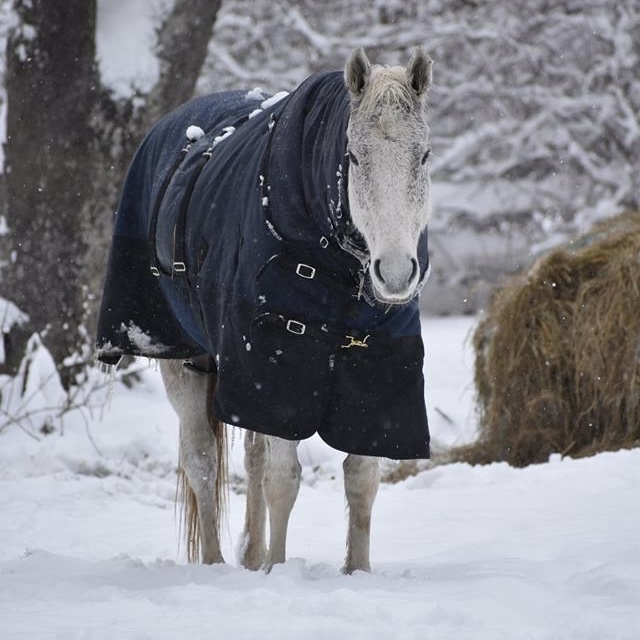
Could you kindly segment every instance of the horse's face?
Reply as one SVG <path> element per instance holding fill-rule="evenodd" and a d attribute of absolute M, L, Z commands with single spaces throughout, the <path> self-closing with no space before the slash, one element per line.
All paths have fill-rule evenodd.
<path fill-rule="evenodd" d="M 349 206 L 353 223 L 363 236 L 370 253 L 370 273 L 376 297 L 382 302 L 400 304 L 412 299 L 421 276 L 417 256 L 418 241 L 427 224 L 431 211 L 428 165 L 430 151 L 425 102 L 426 93 L 431 81 L 431 61 L 421 49 L 415 50 L 407 68 L 371 66 L 363 50 L 359 49 L 351 54 L 345 69 L 345 80 L 351 96 L 351 111 L 348 128 L 349 179 L 348 184 Z"/>

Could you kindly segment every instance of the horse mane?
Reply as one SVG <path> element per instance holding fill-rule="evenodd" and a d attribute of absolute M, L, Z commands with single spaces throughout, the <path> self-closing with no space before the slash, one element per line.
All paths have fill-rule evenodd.
<path fill-rule="evenodd" d="M 370 77 L 362 97 L 358 105 L 359 110 L 365 113 L 373 113 L 381 107 L 390 107 L 401 110 L 411 110 L 415 104 L 415 98 L 408 83 L 405 68 L 397 66 L 391 67 L 387 66 L 373 65 Z"/>

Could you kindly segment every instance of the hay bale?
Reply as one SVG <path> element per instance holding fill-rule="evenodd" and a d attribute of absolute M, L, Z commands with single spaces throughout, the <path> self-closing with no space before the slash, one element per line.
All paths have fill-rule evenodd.
<path fill-rule="evenodd" d="M 475 377 L 481 434 L 477 443 L 455 450 L 450 458 L 478 463 L 503 460 L 517 466 L 546 461 L 551 453 L 578 456 L 640 445 L 640 212 L 618 217 L 598 226 L 567 249 L 556 250 L 540 260 L 527 272 L 516 277 L 495 294 L 473 337 L 475 353 Z"/>

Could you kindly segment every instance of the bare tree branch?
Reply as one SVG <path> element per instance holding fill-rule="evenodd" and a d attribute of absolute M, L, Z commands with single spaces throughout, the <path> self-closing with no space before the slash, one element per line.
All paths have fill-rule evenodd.
<path fill-rule="evenodd" d="M 154 121 L 180 104 L 191 98 L 207 54 L 207 49 L 221 2 L 220 0 L 176 0 L 173 9 L 164 22 L 158 33 L 157 53 L 160 63 L 160 75 L 148 98 L 148 120 Z"/>

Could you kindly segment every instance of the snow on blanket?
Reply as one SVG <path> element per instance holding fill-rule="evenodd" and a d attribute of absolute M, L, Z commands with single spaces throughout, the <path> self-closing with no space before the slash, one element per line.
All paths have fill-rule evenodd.
<path fill-rule="evenodd" d="M 640 482 L 640 450 L 609 453 L 582 460 L 558 459 L 519 471 L 502 464 L 474 468 L 461 464 L 432 468 L 400 484 L 382 486 L 374 511 L 372 539 L 373 574 L 340 575 L 345 522 L 340 470 L 341 456 L 314 439 L 301 447 L 304 482 L 291 521 L 288 562 L 267 575 L 238 568 L 233 552 L 242 526 L 244 496 L 234 492 L 230 495 L 230 520 L 222 541 L 229 565 L 216 567 L 188 565 L 177 551 L 177 526 L 173 510 L 177 428 L 155 370 L 144 373 L 145 385 L 132 391 L 117 385 L 104 416 L 88 416 L 88 427 L 78 416 L 69 418 L 64 436 L 47 436 L 40 444 L 16 428 L 0 432 L 0 637 L 4 640 L 87 640 L 304 639 L 569 640 L 636 640 L 640 626 L 640 515 L 636 493 Z M 432 421 L 434 440 L 442 446 L 472 438 L 470 354 L 461 347 L 471 324 L 466 318 L 426 321 L 428 402 L 453 420 Z M 236 432 L 231 461 L 234 486 L 242 488 L 241 441 Z"/>

